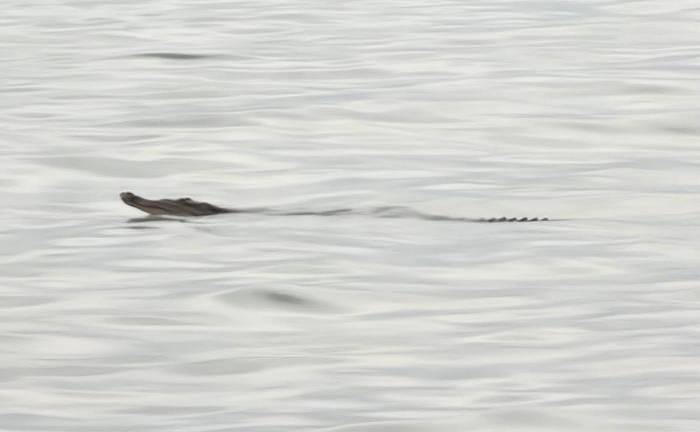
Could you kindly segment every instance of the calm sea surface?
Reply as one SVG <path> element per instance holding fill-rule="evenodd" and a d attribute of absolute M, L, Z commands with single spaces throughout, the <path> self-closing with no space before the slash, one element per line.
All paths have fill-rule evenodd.
<path fill-rule="evenodd" d="M 0 430 L 49 432 L 422 431 L 699 431 L 700 425 L 700 9 L 696 0 L 476 1 L 158 1 L 7 0 L 0 21 Z M 352 214 L 329 216 L 224 215 L 183 220 L 141 221 L 141 213 L 120 203 L 117 193 L 129 190 L 149 198 L 189 197 L 231 207 L 269 207 L 283 211 L 353 210 Z M 415 218 L 414 211 L 452 218 L 518 216 L 558 218 L 546 223 L 489 224 Z M 371 210 L 385 205 L 404 208 L 379 215 Z"/>

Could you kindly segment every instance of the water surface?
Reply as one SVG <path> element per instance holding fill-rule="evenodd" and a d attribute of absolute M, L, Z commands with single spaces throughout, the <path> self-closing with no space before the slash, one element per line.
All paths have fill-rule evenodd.
<path fill-rule="evenodd" d="M 0 219 L 0 429 L 8 431 L 150 431 L 175 432 L 272 431 L 697 431 L 700 426 L 698 240 L 700 48 L 699 11 L 694 2 L 618 1 L 362 1 L 345 3 L 300 1 L 227 2 L 179 0 L 94 2 L 59 0 L 40 3 L 9 1 L 1 15 L 0 190 L 5 204 Z M 149 222 L 117 199 L 127 189 L 151 198 L 191 197 L 226 206 L 274 208 L 289 212 L 354 211 L 329 217 L 244 214 Z M 461 218 L 545 216 L 559 221 L 521 224 L 470 224 Z M 367 210 L 390 206 L 443 218 L 381 217 Z"/>

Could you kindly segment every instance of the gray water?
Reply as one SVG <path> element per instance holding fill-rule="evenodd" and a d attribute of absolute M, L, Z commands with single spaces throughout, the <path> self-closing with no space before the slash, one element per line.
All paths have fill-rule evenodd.
<path fill-rule="evenodd" d="M 0 197 L 0 431 L 142 431 L 183 432 L 266 431 L 700 431 L 700 202 L 700 11 L 697 1 L 415 1 L 159 1 L 5 0 L 0 20 Z M 345 208 L 353 212 L 328 217 L 243 214 L 139 222 L 140 212 L 119 202 L 118 193 L 127 190 L 152 198 L 191 197 L 224 206 L 273 208 L 283 212 L 316 212 Z M 514 224 L 471 223 L 452 219 L 502 216 L 550 217 L 557 221 Z M 368 209 L 401 206 L 395 217 L 381 217 Z M 409 217 L 416 212 L 441 216 L 445 221 Z"/>

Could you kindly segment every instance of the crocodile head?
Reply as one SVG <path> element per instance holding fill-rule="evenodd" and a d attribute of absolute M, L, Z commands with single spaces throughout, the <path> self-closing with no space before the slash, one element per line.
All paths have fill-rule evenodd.
<path fill-rule="evenodd" d="M 141 197 L 130 192 L 121 192 L 120 197 L 125 204 L 136 208 L 151 215 L 197 216 L 201 216 L 232 212 L 232 210 L 223 208 L 204 202 L 199 202 L 195 201 L 190 198 L 171 199 L 151 200 Z"/>

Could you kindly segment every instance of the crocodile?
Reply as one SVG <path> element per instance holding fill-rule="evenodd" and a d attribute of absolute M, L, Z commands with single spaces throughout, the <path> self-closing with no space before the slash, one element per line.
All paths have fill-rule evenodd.
<path fill-rule="evenodd" d="M 222 207 L 205 202 L 196 201 L 188 197 L 184 198 L 172 199 L 149 200 L 129 192 L 121 192 L 120 197 L 123 202 L 153 216 L 204 216 L 228 213 L 261 213 L 286 216 L 329 216 L 345 214 L 362 213 L 351 209 L 341 209 L 322 211 L 306 211 L 286 212 L 274 211 L 266 208 L 246 209 L 235 209 Z M 401 207 L 382 207 L 371 210 L 372 215 L 391 218 L 410 217 L 432 220 L 480 222 L 528 222 L 549 221 L 549 218 L 508 217 L 480 218 L 465 218 L 425 214 Z"/>

